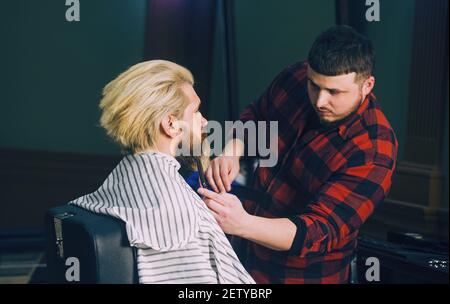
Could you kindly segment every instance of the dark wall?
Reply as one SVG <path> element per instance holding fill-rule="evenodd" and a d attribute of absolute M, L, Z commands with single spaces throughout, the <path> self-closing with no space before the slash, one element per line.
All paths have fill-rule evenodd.
<path fill-rule="evenodd" d="M 117 162 L 120 151 L 106 136 L 98 124 L 99 114 L 98 105 L 104 85 L 128 67 L 143 60 L 144 52 L 146 13 L 147 0 L 135 0 L 131 1 L 115 0 L 80 1 L 80 21 L 70 23 L 65 20 L 66 7 L 64 0 L 21 0 L 17 1 L 3 1 L 0 5 L 0 65 L 2 69 L 0 76 L 0 230 L 43 228 L 43 215 L 49 207 L 64 203 L 97 188 Z"/>
<path fill-rule="evenodd" d="M 21 0 L 19 1 L 2 1 L 0 11 L 1 36 L 0 59 L 1 72 L 0 77 L 1 94 L 0 147 L 104 154 L 117 154 L 118 150 L 106 137 L 101 129 L 97 126 L 99 117 L 98 104 L 103 86 L 126 68 L 142 60 L 144 52 L 146 0 L 135 0 L 131 1 L 113 0 L 80 1 L 80 22 L 67 22 L 65 18 L 66 8 L 64 0 Z"/>
<path fill-rule="evenodd" d="M 287 1 L 267 0 L 234 0 L 235 51 L 237 75 L 238 107 L 240 111 L 251 102 L 258 98 L 273 79 L 283 68 L 292 63 L 306 58 L 309 48 L 316 35 L 326 28 L 335 24 L 335 1 L 324 0 L 314 1 L 303 1 L 291 0 Z M 227 104 L 225 91 L 226 87 L 223 63 L 224 45 L 221 29 L 217 27 L 215 33 L 215 39 L 213 61 L 213 70 L 210 100 L 211 107 L 208 118 L 223 121 L 228 118 Z"/>

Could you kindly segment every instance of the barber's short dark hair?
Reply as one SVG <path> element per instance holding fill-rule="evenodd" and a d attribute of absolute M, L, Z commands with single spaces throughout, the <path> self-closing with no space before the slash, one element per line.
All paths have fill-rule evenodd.
<path fill-rule="evenodd" d="M 308 57 L 308 62 L 311 68 L 317 73 L 328 76 L 337 76 L 354 72 L 357 74 L 356 79 L 360 80 L 365 79 L 373 74 L 374 64 L 374 52 L 372 44 L 370 40 L 356 31 L 351 26 L 342 25 L 340 26 L 334 26 L 325 31 L 318 36 L 310 49 Z"/>

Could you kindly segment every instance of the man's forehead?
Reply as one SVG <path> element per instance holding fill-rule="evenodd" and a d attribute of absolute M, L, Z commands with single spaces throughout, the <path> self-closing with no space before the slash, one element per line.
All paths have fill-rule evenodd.
<path fill-rule="evenodd" d="M 332 76 L 321 74 L 317 72 L 312 68 L 309 66 L 308 65 L 307 72 L 308 76 L 318 78 L 318 77 L 322 78 L 335 79 L 341 78 L 342 79 L 346 78 L 349 79 L 354 80 L 356 76 L 356 72 L 346 73 L 348 74 L 343 74 Z"/>
<path fill-rule="evenodd" d="M 312 81 L 317 85 L 321 84 L 319 85 L 334 86 L 346 86 L 350 84 L 356 84 L 355 80 L 356 78 L 356 73 L 354 72 L 351 73 L 334 76 L 329 76 L 321 74 L 315 71 L 309 66 L 308 65 L 307 74 L 308 78 Z"/>
<path fill-rule="evenodd" d="M 190 101 L 196 105 L 200 104 L 200 102 L 201 102 L 199 97 L 195 91 L 192 85 L 188 84 L 183 84 L 182 89 Z"/>

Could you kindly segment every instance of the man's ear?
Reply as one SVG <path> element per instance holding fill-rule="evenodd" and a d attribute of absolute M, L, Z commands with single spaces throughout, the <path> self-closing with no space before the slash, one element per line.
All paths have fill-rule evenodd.
<path fill-rule="evenodd" d="M 375 77 L 371 76 L 365 80 L 363 84 L 362 89 L 363 96 L 365 96 L 369 95 L 372 91 L 375 85 Z"/>
<path fill-rule="evenodd" d="M 182 130 L 179 126 L 178 121 L 174 115 L 168 115 L 162 119 L 161 124 L 161 130 L 163 134 L 171 138 L 173 138 L 177 136 L 181 133 Z"/>

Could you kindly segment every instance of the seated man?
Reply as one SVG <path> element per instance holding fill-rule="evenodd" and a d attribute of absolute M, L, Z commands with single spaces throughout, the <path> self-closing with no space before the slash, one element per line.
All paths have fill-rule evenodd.
<path fill-rule="evenodd" d="M 189 186 L 178 172 L 180 164 L 174 157 L 181 143 L 190 142 L 189 151 L 196 145 L 200 145 L 202 128 L 208 123 L 199 111 L 200 100 L 193 88 L 193 77 L 188 70 L 172 62 L 156 60 L 137 64 L 120 75 L 105 87 L 100 105 L 102 111 L 101 124 L 109 136 L 117 142 L 128 153 L 111 173 L 97 191 L 74 200 L 70 203 L 97 213 L 113 216 L 124 221 L 131 246 L 137 247 L 137 264 L 140 283 L 255 283 L 240 262 L 214 217 L 199 196 Z"/>

